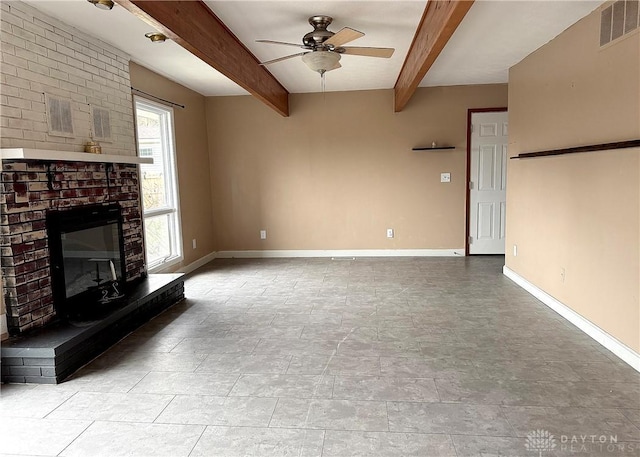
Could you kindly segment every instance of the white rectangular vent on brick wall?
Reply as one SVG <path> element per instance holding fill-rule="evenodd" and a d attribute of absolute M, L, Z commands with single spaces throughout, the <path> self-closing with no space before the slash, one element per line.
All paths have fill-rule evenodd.
<path fill-rule="evenodd" d="M 57 136 L 74 137 L 74 130 L 72 110 L 72 103 L 70 99 L 61 98 L 46 94 L 45 98 L 47 119 L 49 128 L 49 134 Z"/>
<path fill-rule="evenodd" d="M 640 23 L 640 0 L 618 0 L 601 11 L 600 38 L 600 46 L 603 46 L 637 29 Z"/>
<path fill-rule="evenodd" d="M 109 110 L 91 105 L 92 129 L 93 134 L 93 138 L 105 141 L 111 141 L 111 129 L 110 114 Z"/>

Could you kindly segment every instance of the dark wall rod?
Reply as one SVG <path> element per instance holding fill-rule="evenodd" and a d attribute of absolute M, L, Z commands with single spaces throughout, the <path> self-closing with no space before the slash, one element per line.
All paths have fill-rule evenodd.
<path fill-rule="evenodd" d="M 161 98 L 149 93 L 143 91 L 132 86 L 131 85 L 131 90 L 136 93 L 145 95 L 163 103 L 182 108 L 184 109 L 185 105 L 180 104 Z"/>

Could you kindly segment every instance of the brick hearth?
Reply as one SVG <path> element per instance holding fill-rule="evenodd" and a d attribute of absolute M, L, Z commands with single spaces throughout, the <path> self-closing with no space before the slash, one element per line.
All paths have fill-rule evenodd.
<path fill-rule="evenodd" d="M 126 281 L 132 281 L 145 275 L 143 238 L 137 166 L 128 164 L 114 164 L 75 162 L 54 162 L 23 160 L 3 160 L 0 187 L 0 261 L 7 313 L 9 332 L 13 335 L 44 325 L 55 317 L 51 283 L 49 251 L 45 220 L 47 210 L 58 209 L 62 210 L 82 205 L 118 202 L 123 210 L 126 272 Z"/>

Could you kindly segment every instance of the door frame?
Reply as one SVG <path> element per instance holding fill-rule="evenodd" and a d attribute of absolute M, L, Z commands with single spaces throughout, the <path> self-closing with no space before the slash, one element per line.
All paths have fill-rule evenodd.
<path fill-rule="evenodd" d="M 469 247 L 470 225 L 470 198 L 471 166 L 471 139 L 472 133 L 471 129 L 472 121 L 472 115 L 475 113 L 498 112 L 508 112 L 508 107 L 494 107 L 492 108 L 474 108 L 468 109 L 467 118 L 467 137 L 466 160 L 466 210 L 465 233 L 465 256 L 469 256 Z"/>

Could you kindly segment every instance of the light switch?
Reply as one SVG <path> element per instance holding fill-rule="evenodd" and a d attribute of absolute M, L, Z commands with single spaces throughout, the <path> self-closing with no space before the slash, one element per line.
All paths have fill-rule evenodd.
<path fill-rule="evenodd" d="M 441 182 L 443 183 L 447 183 L 451 182 L 451 174 L 449 173 L 441 173 Z"/>

